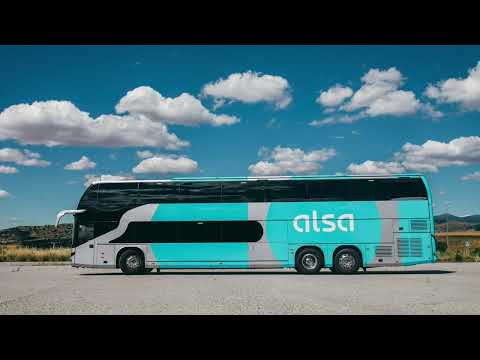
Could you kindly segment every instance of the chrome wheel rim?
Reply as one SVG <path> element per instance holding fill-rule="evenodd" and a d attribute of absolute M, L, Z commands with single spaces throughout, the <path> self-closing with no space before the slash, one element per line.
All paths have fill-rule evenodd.
<path fill-rule="evenodd" d="M 306 269 L 311 270 L 315 269 L 318 263 L 318 260 L 316 256 L 312 254 L 305 254 L 302 258 L 302 264 Z"/>
<path fill-rule="evenodd" d="M 342 254 L 339 259 L 339 265 L 344 269 L 348 271 L 349 271 L 353 270 L 356 265 L 356 261 L 355 257 L 351 254 Z"/>
<path fill-rule="evenodd" d="M 140 266 L 140 260 L 138 256 L 136 255 L 130 255 L 126 260 L 126 264 L 129 269 L 134 270 L 139 268 Z"/>

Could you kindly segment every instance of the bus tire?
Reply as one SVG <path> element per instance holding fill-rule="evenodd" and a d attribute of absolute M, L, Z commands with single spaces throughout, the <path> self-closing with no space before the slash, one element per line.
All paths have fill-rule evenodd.
<path fill-rule="evenodd" d="M 130 275 L 137 274 L 141 274 L 145 272 L 144 257 L 140 250 L 129 249 L 122 253 L 119 260 L 119 264 L 121 269 L 124 274 Z"/>
<path fill-rule="evenodd" d="M 352 274 L 358 271 L 361 264 L 359 252 L 355 250 L 350 248 L 346 248 L 341 250 L 336 253 L 334 260 L 334 272 L 341 274 Z"/>
<path fill-rule="evenodd" d="M 314 248 L 305 248 L 298 253 L 295 260 L 295 269 L 299 272 L 303 274 L 311 274 L 318 273 L 323 266 L 323 257 L 322 253 L 318 250 Z"/>

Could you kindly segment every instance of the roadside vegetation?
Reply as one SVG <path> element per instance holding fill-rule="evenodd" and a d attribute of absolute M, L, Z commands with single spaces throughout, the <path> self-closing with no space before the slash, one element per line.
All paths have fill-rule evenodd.
<path fill-rule="evenodd" d="M 446 239 L 442 234 L 437 234 L 438 244 L 437 254 L 439 262 L 480 262 L 480 236 L 472 236 L 471 232 L 463 234 L 458 234 L 452 233 L 449 238 L 448 249 Z M 36 262 L 49 262 L 70 261 L 70 257 L 71 249 L 66 247 L 44 248 L 27 247 L 18 245 L 0 245 L 0 262 L 21 262 L 25 261 Z"/>
<path fill-rule="evenodd" d="M 448 249 L 447 246 L 446 237 L 441 234 L 437 234 L 438 246 L 437 253 L 438 261 L 443 262 L 480 262 L 480 236 L 475 236 L 480 234 L 476 234 L 473 237 L 471 232 L 464 232 L 466 233 L 450 234 L 448 244 Z"/>
<path fill-rule="evenodd" d="M 5 246 L 0 246 L 0 262 L 51 262 L 70 261 L 70 257 L 71 249 L 62 247 L 52 248 L 31 248 L 14 245 L 7 245 Z"/>

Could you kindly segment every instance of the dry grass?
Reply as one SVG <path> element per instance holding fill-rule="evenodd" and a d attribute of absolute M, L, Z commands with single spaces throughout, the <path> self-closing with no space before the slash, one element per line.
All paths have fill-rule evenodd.
<path fill-rule="evenodd" d="M 449 238 L 461 237 L 462 238 L 467 237 L 475 239 L 480 239 L 480 231 L 460 231 L 456 232 L 449 232 L 448 234 Z M 435 235 L 438 238 L 446 238 L 446 232 L 436 232 Z"/>
<path fill-rule="evenodd" d="M 0 246 L 0 262 L 15 261 L 50 262 L 48 261 L 70 261 L 71 248 L 51 248 L 47 249 L 29 248 L 19 246 L 11 245 L 6 246 Z"/>
<path fill-rule="evenodd" d="M 47 249 L 29 248 L 13 245 L 8 245 L 6 246 L 0 246 L 0 262 L 15 261 L 47 262 L 64 261 L 70 261 L 71 248 L 51 248 Z M 450 239 L 448 249 L 444 248 L 437 252 L 438 260 L 441 262 L 480 262 L 480 240 L 473 240 L 470 247 L 465 247 L 464 239 L 458 238 L 456 239 Z M 438 240 L 446 245 L 442 238 Z"/>

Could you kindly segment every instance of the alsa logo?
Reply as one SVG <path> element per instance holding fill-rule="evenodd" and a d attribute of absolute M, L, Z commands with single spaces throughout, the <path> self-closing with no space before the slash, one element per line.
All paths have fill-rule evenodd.
<path fill-rule="evenodd" d="M 322 226 L 320 228 L 317 212 L 313 209 L 311 218 L 306 214 L 302 214 L 295 217 L 293 221 L 293 226 L 296 231 L 301 233 L 305 232 L 308 233 L 312 228 L 314 232 L 334 232 L 337 228 L 343 232 L 354 232 L 354 214 L 343 214 L 337 217 L 333 214 L 326 214 L 321 217 L 321 222 Z M 332 219 L 336 219 L 333 222 Z"/>

